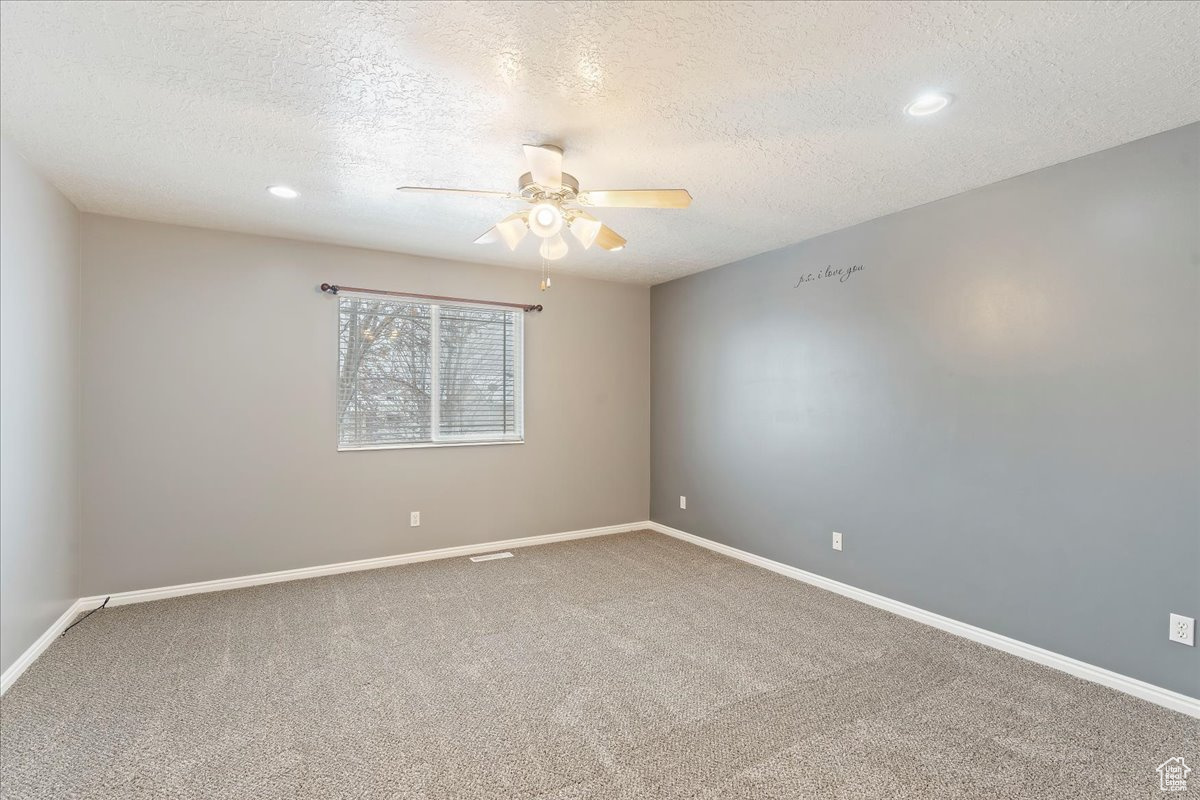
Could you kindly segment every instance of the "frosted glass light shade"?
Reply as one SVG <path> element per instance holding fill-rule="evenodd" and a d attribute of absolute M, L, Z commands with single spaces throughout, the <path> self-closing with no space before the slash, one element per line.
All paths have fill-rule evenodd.
<path fill-rule="evenodd" d="M 530 208 L 528 223 L 529 229 L 536 235 L 542 238 L 547 239 L 558 234 L 563 225 L 563 212 L 552 202 L 541 202 Z"/>
<path fill-rule="evenodd" d="M 539 252 L 542 257 L 548 260 L 557 260 L 562 258 L 568 253 L 569 249 L 567 244 L 561 235 L 555 235 L 550 238 L 544 239 L 539 248 Z"/>
<path fill-rule="evenodd" d="M 602 223 L 598 220 L 588 217 L 578 216 L 571 220 L 569 227 L 571 232 L 580 243 L 585 250 L 591 247 L 602 227 Z"/>
<path fill-rule="evenodd" d="M 513 214 L 495 225 L 496 232 L 510 250 L 514 250 L 528 232 L 529 228 L 522 214 Z"/>

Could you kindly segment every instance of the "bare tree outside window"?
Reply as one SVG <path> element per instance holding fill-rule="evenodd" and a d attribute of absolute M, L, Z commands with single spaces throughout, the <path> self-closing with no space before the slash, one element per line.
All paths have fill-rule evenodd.
<path fill-rule="evenodd" d="M 339 449 L 521 441 L 523 433 L 522 358 L 523 319 L 519 311 L 425 304 L 342 295 L 339 299 L 339 376 L 338 421 Z"/>

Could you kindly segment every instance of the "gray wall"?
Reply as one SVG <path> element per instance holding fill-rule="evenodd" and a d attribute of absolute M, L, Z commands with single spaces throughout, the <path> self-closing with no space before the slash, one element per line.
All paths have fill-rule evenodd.
<path fill-rule="evenodd" d="M 0 140 L 0 408 L 0 593 L 0 669 L 6 669 L 76 600 L 75 571 L 79 510 L 77 471 L 78 432 L 79 254 L 79 215 L 74 206 L 32 170 L 6 140 Z"/>
<path fill-rule="evenodd" d="M 644 520 L 649 502 L 649 288 L 557 277 L 550 293 L 538 293 L 538 273 L 84 214 L 83 218 L 84 288 L 84 489 L 83 594 L 106 593 Z M 494 299 L 544 302 L 546 311 L 526 317 L 526 445 L 336 452 L 337 302 L 316 289 L 322 282 Z M 422 527 L 408 527 L 409 510 L 422 511 Z"/>
<path fill-rule="evenodd" d="M 1200 697 L 1200 650 L 1167 642 L 1168 613 L 1200 614 L 1200 128 L 1192 125 L 656 287 L 652 294 L 652 519 L 1174 690 Z M 802 274 L 863 264 L 848 280 L 823 279 L 792 288 Z M 834 529 L 846 536 L 843 553 L 830 549 Z"/>

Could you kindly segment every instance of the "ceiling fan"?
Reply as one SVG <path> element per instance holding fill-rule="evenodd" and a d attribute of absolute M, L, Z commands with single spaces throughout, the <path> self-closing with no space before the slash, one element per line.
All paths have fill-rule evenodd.
<path fill-rule="evenodd" d="M 594 244 L 610 251 L 622 250 L 626 243 L 625 239 L 587 212 L 586 208 L 687 208 L 693 199 L 685 189 L 651 190 L 599 190 L 581 191 L 576 177 L 562 171 L 563 150 L 555 145 L 523 145 L 529 171 L 519 178 L 517 193 L 480 190 L 403 186 L 398 190 L 412 192 L 433 192 L 523 200 L 531 204 L 530 208 L 509 215 L 474 241 L 479 245 L 501 241 L 513 251 L 530 230 L 541 239 L 539 254 L 547 260 L 557 260 L 566 255 L 569 249 L 562 233 L 566 227 L 585 250 Z"/>

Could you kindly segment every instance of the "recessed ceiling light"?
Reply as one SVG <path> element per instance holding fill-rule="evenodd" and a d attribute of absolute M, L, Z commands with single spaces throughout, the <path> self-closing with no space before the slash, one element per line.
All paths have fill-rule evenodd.
<path fill-rule="evenodd" d="M 270 194 L 276 197 L 287 199 L 293 199 L 297 197 L 299 193 L 295 190 L 287 186 L 281 185 L 273 185 L 266 188 Z"/>
<path fill-rule="evenodd" d="M 904 110 L 908 115 L 916 117 L 931 115 L 940 111 L 947 107 L 952 99 L 951 95 L 936 92 L 922 95 L 907 105 Z"/>

